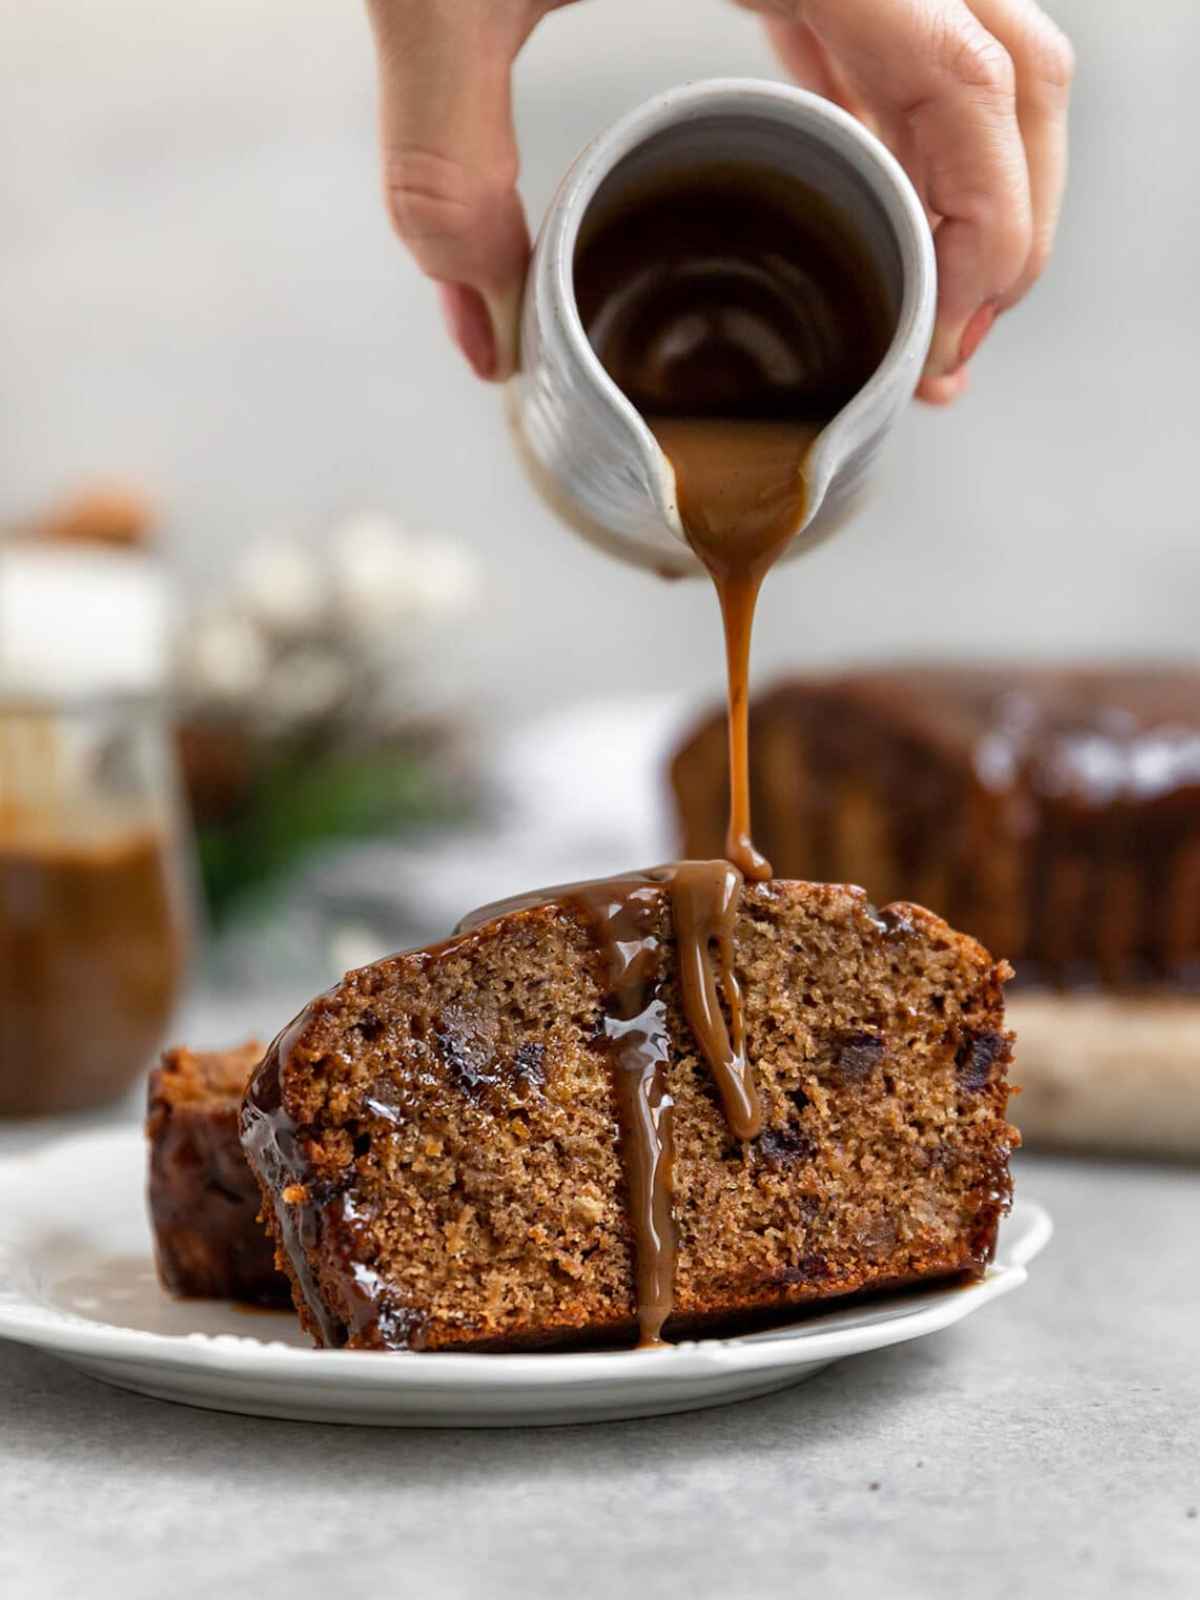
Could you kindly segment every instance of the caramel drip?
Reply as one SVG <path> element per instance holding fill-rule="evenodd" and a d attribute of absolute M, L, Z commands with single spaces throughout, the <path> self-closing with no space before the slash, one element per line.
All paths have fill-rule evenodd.
<path fill-rule="evenodd" d="M 746 1058 L 742 996 L 734 965 L 733 932 L 743 881 L 741 871 L 728 861 L 694 861 L 677 863 L 670 883 L 680 985 L 688 1023 L 718 1086 L 730 1131 L 741 1140 L 753 1139 L 762 1131 L 763 1116 L 752 1070 Z M 720 990 L 713 960 L 714 944 L 718 954 Z M 722 1007 L 722 997 L 729 1012 L 728 1025 Z"/>
<path fill-rule="evenodd" d="M 642 1348 L 662 1345 L 661 1330 L 672 1309 L 677 1241 L 673 1204 L 673 1102 L 665 1082 L 670 1042 L 662 982 L 660 941 L 654 931 L 659 894 L 657 885 L 617 880 L 580 886 L 569 898 L 588 918 L 605 958 L 608 993 L 602 1025 L 609 1048 L 622 1135 L 622 1148 L 634 1245 L 637 1314 Z"/>
<path fill-rule="evenodd" d="M 670 894 L 680 992 L 687 1023 L 717 1085 L 731 1132 L 739 1139 L 752 1139 L 761 1131 L 763 1118 L 752 1068 L 745 1055 L 742 997 L 734 965 L 733 935 L 743 879 L 739 869 L 725 860 L 681 862 L 607 879 L 532 892 L 474 911 L 458 925 L 463 932 L 515 911 L 555 901 L 578 908 L 591 926 L 604 959 L 607 989 L 603 1025 L 610 1051 L 622 1130 L 622 1149 L 634 1243 L 638 1313 L 642 1346 L 661 1344 L 661 1328 L 672 1310 L 676 1240 L 673 1212 L 672 1101 L 665 1083 L 670 1043 L 663 989 L 662 946 L 654 926 L 663 888 Z"/>
<path fill-rule="evenodd" d="M 749 749 L 749 663 L 751 635 L 760 579 L 749 584 L 717 581 L 716 585 L 722 616 L 726 656 L 727 686 L 727 724 L 729 775 L 729 807 L 725 841 L 726 858 L 751 880 L 765 880 L 774 875 L 771 863 L 753 842 L 750 794 Z"/>
<path fill-rule="evenodd" d="M 650 420 L 653 431 L 675 471 L 678 510 L 690 543 L 712 578 L 720 603 L 725 640 L 727 676 L 730 789 L 725 855 L 750 880 L 769 879 L 772 866 L 752 843 L 749 783 L 749 660 L 756 601 L 764 578 L 803 520 L 806 499 L 805 462 L 819 430 L 803 423 L 670 418 Z"/>
<path fill-rule="evenodd" d="M 320 1330 L 322 1343 L 330 1349 L 345 1345 L 348 1331 L 326 1308 L 318 1278 L 307 1256 L 320 1237 L 321 1213 L 309 1186 L 313 1178 L 298 1126 L 284 1106 L 284 1076 L 292 1047 L 300 1039 L 319 1005 L 319 999 L 303 1009 L 273 1041 L 246 1089 L 239 1120 L 241 1142 L 251 1165 L 275 1197 L 274 1208 L 281 1243 L 295 1275 L 308 1310 Z M 349 1262 L 342 1287 L 348 1290 L 353 1280 Z"/>

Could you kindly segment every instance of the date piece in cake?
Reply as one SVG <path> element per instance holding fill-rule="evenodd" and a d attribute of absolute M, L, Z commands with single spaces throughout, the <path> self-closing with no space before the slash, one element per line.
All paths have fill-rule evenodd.
<path fill-rule="evenodd" d="M 179 1297 L 230 1299 L 268 1307 L 291 1306 L 289 1280 L 276 1268 L 273 1239 L 258 1217 L 261 1202 L 258 1187 L 247 1166 L 238 1135 L 239 1108 L 245 1086 L 263 1054 L 262 1044 L 249 1042 L 234 1050 L 204 1053 L 181 1049 L 167 1051 L 149 1077 L 146 1132 L 149 1144 L 148 1200 L 159 1275 L 164 1287 Z"/>
<path fill-rule="evenodd" d="M 1008 1157 L 1017 1137 L 1005 1120 L 1010 1043 L 1001 998 L 1008 967 L 919 907 L 896 904 L 877 914 L 859 889 L 776 881 L 745 885 L 726 863 L 683 863 L 605 884 L 575 886 L 477 915 L 444 944 L 388 958 L 353 973 L 307 1008 L 268 1050 L 243 1103 L 243 1141 L 295 1291 L 301 1320 L 319 1344 L 364 1349 L 507 1349 L 635 1341 L 742 1326 L 845 1296 L 985 1270 L 1010 1193 Z"/>

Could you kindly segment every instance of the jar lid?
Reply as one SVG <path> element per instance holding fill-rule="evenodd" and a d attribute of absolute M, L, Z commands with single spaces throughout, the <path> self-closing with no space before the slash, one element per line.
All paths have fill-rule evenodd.
<path fill-rule="evenodd" d="M 7 697 L 64 698 L 153 694 L 165 687 L 170 615 L 170 590 L 158 561 L 140 551 L 46 544 L 19 538 L 0 543 L 0 693 Z"/>

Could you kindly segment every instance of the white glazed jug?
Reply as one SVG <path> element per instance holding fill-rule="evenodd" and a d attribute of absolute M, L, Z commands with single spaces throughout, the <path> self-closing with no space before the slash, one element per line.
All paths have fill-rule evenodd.
<path fill-rule="evenodd" d="M 866 385 L 824 428 L 809 454 L 806 517 L 786 553 L 792 556 L 834 530 L 846 516 L 885 434 L 916 388 L 932 332 L 936 294 L 933 242 L 923 208 L 905 173 L 885 147 L 859 122 L 817 95 L 766 80 L 717 79 L 682 86 L 646 102 L 593 141 L 578 158 L 556 192 L 538 237 L 525 289 L 520 328 L 520 366 L 508 389 L 509 412 L 519 447 L 539 490 L 575 528 L 619 557 L 673 576 L 702 570 L 685 540 L 676 503 L 674 472 L 644 420 L 602 367 L 584 331 L 575 298 L 573 264 L 580 227 L 593 204 L 609 208 L 625 190 L 662 171 L 676 174 L 715 162 L 743 161 L 790 175 L 826 196 L 855 228 L 892 301 L 896 331 L 883 361 Z"/>

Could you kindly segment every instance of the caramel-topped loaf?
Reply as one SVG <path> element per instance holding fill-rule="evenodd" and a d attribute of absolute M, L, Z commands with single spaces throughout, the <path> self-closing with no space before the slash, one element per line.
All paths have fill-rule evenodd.
<path fill-rule="evenodd" d="M 901 904 L 876 914 L 860 890 L 778 881 L 746 885 L 728 864 L 711 861 L 555 891 L 487 913 L 441 945 L 388 958 L 353 973 L 315 1002 L 278 1038 L 250 1084 L 243 1110 L 243 1142 L 296 1292 L 301 1319 L 319 1344 L 357 1348 L 502 1349 L 635 1340 L 726 1326 L 849 1294 L 984 1269 L 1010 1195 L 1008 1156 L 1017 1136 L 1005 1121 L 1010 1038 L 1004 1027 L 1001 987 L 1009 969 L 927 911 Z"/>
<path fill-rule="evenodd" d="M 1045 668 L 898 667 L 780 685 L 756 701 L 751 712 L 751 786 L 758 841 L 780 873 L 864 884 L 877 901 L 898 896 L 929 904 L 1015 962 L 1021 985 L 1200 988 L 1200 668 Z M 724 719 L 714 714 L 677 753 L 671 769 L 684 847 L 690 855 L 718 850 L 724 834 L 727 763 Z"/>
<path fill-rule="evenodd" d="M 160 1279 L 167 1290 L 181 1297 L 230 1299 L 267 1306 L 291 1306 L 290 1282 L 275 1266 L 273 1239 L 258 1219 L 260 1195 L 241 1148 L 238 1127 L 240 1102 L 252 1073 L 263 1057 L 262 1044 L 252 1041 L 229 1051 L 204 1053 L 181 1049 L 169 1050 L 149 1076 L 147 1130 L 149 1145 L 148 1199 Z"/>

